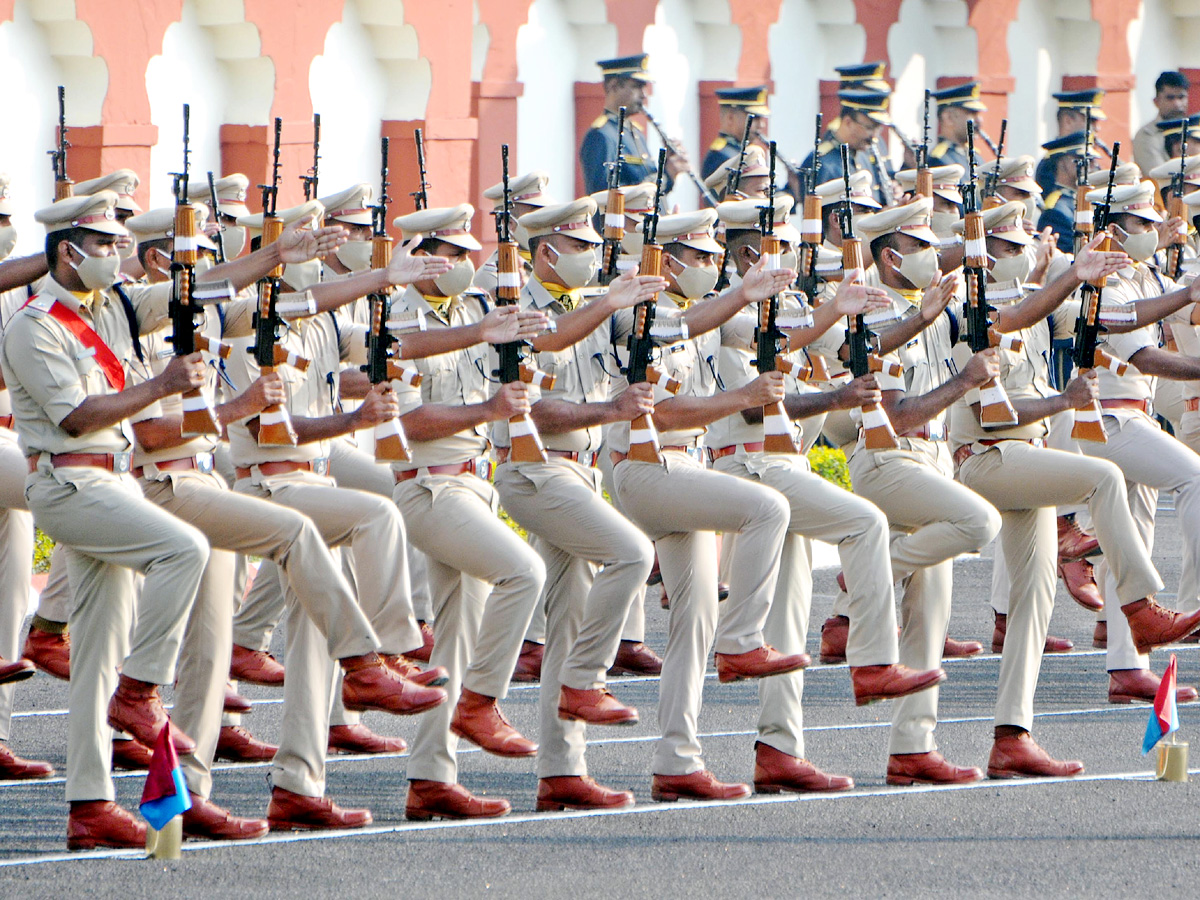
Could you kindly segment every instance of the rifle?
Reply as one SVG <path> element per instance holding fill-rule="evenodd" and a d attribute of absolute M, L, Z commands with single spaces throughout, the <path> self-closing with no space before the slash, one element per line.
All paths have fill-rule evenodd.
<path fill-rule="evenodd" d="M 789 371 L 795 367 L 780 354 L 787 346 L 787 337 L 778 327 L 779 296 L 774 295 L 759 304 L 759 318 L 754 335 L 756 350 L 755 366 L 760 375 L 776 370 Z M 759 209 L 760 227 L 760 254 L 767 260 L 766 267 L 769 271 L 780 267 L 781 242 L 774 230 L 776 142 L 772 140 L 769 144 L 769 176 L 767 204 Z M 781 401 L 765 405 L 762 410 L 764 430 L 764 451 L 795 454 L 799 452 L 792 435 L 793 427 Z"/>
<path fill-rule="evenodd" d="M 71 145 L 67 139 L 68 127 L 65 122 L 65 88 L 61 84 L 58 88 L 58 140 L 56 149 L 47 152 L 51 158 L 55 181 L 55 201 L 71 197 L 73 193 L 73 182 L 67 174 L 67 150 Z"/>
<path fill-rule="evenodd" d="M 917 158 L 916 194 L 933 199 L 933 182 L 932 175 L 929 165 L 929 140 L 930 130 L 929 117 L 931 101 L 931 91 L 926 89 L 924 99 L 922 141 Z"/>
<path fill-rule="evenodd" d="M 685 173 L 694 184 L 700 196 L 711 205 L 715 207 L 719 202 L 714 194 L 703 182 L 672 140 L 666 134 L 661 126 L 648 111 L 643 108 L 643 112 L 646 116 L 647 120 L 654 128 L 663 144 L 663 148 L 685 160 Z M 665 157 L 660 153 L 660 159 L 665 161 Z"/>
<path fill-rule="evenodd" d="M 849 351 L 848 367 L 854 377 L 861 377 L 873 372 L 884 372 L 898 378 L 903 372 L 897 364 L 883 361 L 874 351 L 874 335 L 868 327 L 862 313 L 849 318 L 846 334 Z M 861 241 L 854 233 L 852 208 L 850 200 L 849 149 L 844 143 L 841 148 L 845 194 L 838 213 L 839 225 L 842 235 L 843 270 L 845 279 L 855 280 L 861 278 L 864 272 Z M 897 449 L 899 444 L 891 422 L 881 404 L 875 403 L 861 408 L 865 447 L 872 450 Z"/>
<path fill-rule="evenodd" d="M 736 167 L 729 170 L 725 192 L 725 199 L 729 200 L 733 194 L 738 192 L 748 143 L 750 139 L 752 123 L 756 117 L 748 113 L 744 130 L 742 142 Z M 720 293 L 728 287 L 730 279 L 730 274 L 728 266 L 730 260 L 727 245 L 722 253 L 717 283 L 714 287 L 715 293 Z"/>
<path fill-rule="evenodd" d="M 822 116 L 819 112 L 816 116 L 813 161 L 801 180 L 802 191 L 801 248 L 797 286 L 808 298 L 810 303 L 816 305 L 820 286 L 816 268 L 818 253 L 823 240 L 823 212 L 821 199 L 815 192 L 819 154 L 816 149 L 820 142 L 822 130 Z"/>
<path fill-rule="evenodd" d="M 1102 277 L 1093 282 L 1085 282 L 1081 287 L 1081 308 L 1077 320 L 1071 359 L 1081 373 L 1102 364 L 1119 376 L 1125 373 L 1128 365 L 1097 347 L 1101 334 L 1107 330 L 1100 322 L 1101 299 L 1107 277 Z M 1102 410 L 1098 401 L 1093 400 L 1086 408 L 1076 410 L 1071 436 L 1074 440 L 1085 440 L 1097 443 L 1107 443 L 1102 421 Z M 1111 235 L 1109 231 L 1109 218 L 1119 156 L 1120 142 L 1114 142 L 1104 204 L 1094 209 L 1095 227 L 1105 234 L 1097 249 L 1100 253 L 1111 250 Z"/>
<path fill-rule="evenodd" d="M 422 380 L 420 372 L 413 368 L 400 364 L 392 358 L 392 347 L 398 341 L 389 331 L 390 302 L 389 291 L 372 292 L 368 297 L 371 313 L 371 325 L 366 337 L 367 363 L 360 367 L 373 385 L 386 384 L 398 380 L 412 386 L 419 386 Z M 386 231 L 389 180 L 389 137 L 381 137 L 381 189 L 378 203 L 371 207 L 372 219 L 372 269 L 386 269 L 391 259 L 393 241 Z M 407 462 L 411 460 L 411 453 L 402 424 L 397 417 L 374 426 L 375 459 L 380 462 Z"/>
<path fill-rule="evenodd" d="M 207 177 L 209 189 L 209 199 L 212 212 L 217 228 L 215 238 L 217 249 L 218 263 L 222 264 L 227 261 L 224 243 L 224 226 L 221 222 L 217 193 L 215 187 L 214 173 L 208 170 Z"/>
<path fill-rule="evenodd" d="M 887 162 L 881 153 L 877 137 L 872 137 L 870 145 L 870 160 L 879 178 L 879 187 L 884 199 L 883 206 L 891 206 L 894 202 L 895 193 L 892 179 L 887 170 Z"/>
<path fill-rule="evenodd" d="M 608 168 L 608 180 L 606 205 L 605 209 L 602 256 L 603 262 L 600 281 L 606 286 L 617 276 L 617 265 L 625 232 L 624 196 L 620 190 L 620 171 L 622 163 L 625 124 L 627 109 L 622 105 L 618 112 L 618 136 L 615 161 L 605 164 Z M 507 173 L 507 145 L 504 145 L 502 153 Z M 507 176 L 505 176 L 505 192 L 506 204 L 508 195 Z M 511 214 L 505 209 L 503 214 L 507 217 Z M 500 226 L 500 222 L 497 218 L 497 230 Z"/>
<path fill-rule="evenodd" d="M 1172 179 L 1168 204 L 1168 218 L 1184 218 L 1185 224 L 1171 235 L 1171 242 L 1166 251 L 1165 272 L 1172 279 L 1179 280 L 1183 273 L 1183 249 L 1187 242 L 1186 212 L 1184 206 L 1183 197 L 1185 193 L 1189 128 L 1186 121 L 1181 140 L 1181 154 L 1179 171 Z"/>
<path fill-rule="evenodd" d="M 313 163 L 305 175 L 299 176 L 303 184 L 305 201 L 318 198 L 320 129 L 321 121 L 320 113 L 313 113 Z"/>
<path fill-rule="evenodd" d="M 428 186 L 422 129 L 416 127 L 414 135 L 419 175 L 419 182 L 418 189 L 410 194 L 414 199 L 416 211 L 428 208 Z"/>
<path fill-rule="evenodd" d="M 283 265 L 273 268 L 258 284 L 259 298 L 258 308 L 254 315 L 255 343 L 248 351 L 253 354 L 262 374 L 271 374 L 277 366 L 287 363 L 302 371 L 307 369 L 308 361 L 278 346 L 278 341 L 286 326 L 278 310 Z M 257 186 L 262 190 L 263 220 L 261 246 L 265 247 L 279 238 L 282 232 L 282 222 L 276 214 L 280 164 L 281 118 L 274 119 L 274 143 L 271 182 Z M 297 445 L 297 437 L 286 407 L 276 404 L 260 412 L 258 442 L 260 446 Z"/>
<path fill-rule="evenodd" d="M 199 256 L 196 222 L 196 207 L 187 202 L 188 191 L 190 146 L 189 126 L 190 112 L 189 104 L 183 104 L 183 164 L 181 172 L 173 173 L 175 205 L 172 258 L 170 270 L 173 284 L 169 305 L 172 333 L 168 340 L 172 344 L 175 356 L 188 356 L 202 347 L 214 355 L 227 358 L 230 351 L 229 346 L 208 339 L 202 335 L 196 317 L 202 310 L 195 282 L 195 266 Z M 220 435 L 220 425 L 210 400 L 199 387 L 182 393 L 182 436 Z M 210 302 L 231 299 L 232 291 L 227 281 L 222 286 L 208 285 L 203 293 Z"/>
<path fill-rule="evenodd" d="M 498 248 L 496 301 L 498 306 L 513 305 L 519 303 L 520 283 L 518 271 L 518 247 L 511 234 L 512 202 L 509 186 L 509 147 L 505 143 L 502 147 L 502 205 L 494 211 Z M 527 361 L 530 348 L 528 342 L 514 341 L 496 345 L 499 367 L 494 373 L 503 385 L 519 381 L 549 390 L 555 386 L 555 377 L 539 370 Z M 509 418 L 510 458 L 513 462 L 546 462 L 548 458 L 535 425 L 527 413 Z"/>
<path fill-rule="evenodd" d="M 997 145 L 986 132 L 981 125 L 975 127 L 975 131 L 979 136 L 987 145 L 995 157 L 999 158 L 1000 151 Z"/>
<path fill-rule="evenodd" d="M 1005 340 L 991 327 L 990 314 L 995 310 L 987 304 L 986 290 L 988 257 L 983 217 L 979 201 L 974 143 L 974 122 L 967 120 L 968 161 L 968 189 L 964 196 L 964 259 L 963 268 L 966 290 L 966 299 L 964 303 L 964 318 L 969 346 L 974 354 L 997 345 L 1019 351 L 1022 342 L 1009 338 Z M 985 427 L 1014 426 L 1019 420 L 998 378 L 992 378 L 980 388 L 980 421 Z"/>
<path fill-rule="evenodd" d="M 628 340 L 629 360 L 624 373 L 630 385 L 645 382 L 659 385 L 672 394 L 676 394 L 682 385 L 652 363 L 654 349 L 653 332 L 657 301 L 656 295 L 634 307 L 634 325 Z M 667 150 L 664 146 L 659 152 L 654 204 L 643 220 L 643 249 L 640 267 L 640 275 L 661 276 L 662 246 L 657 243 L 657 232 Z M 639 461 L 663 464 L 658 436 L 651 415 L 641 414 L 631 421 L 629 458 Z"/>
<path fill-rule="evenodd" d="M 993 168 L 985 177 L 982 205 L 984 209 L 993 208 L 1002 205 L 1004 201 L 995 195 L 999 184 L 1008 120 L 1002 118 L 997 154 Z"/>
<path fill-rule="evenodd" d="M 1093 127 L 1090 107 L 1086 110 L 1084 143 L 1082 155 L 1076 160 L 1076 187 L 1073 242 L 1075 254 L 1092 238 L 1094 232 L 1093 211 L 1087 196 L 1089 189 L 1088 177 L 1090 170 L 1090 149 Z"/>

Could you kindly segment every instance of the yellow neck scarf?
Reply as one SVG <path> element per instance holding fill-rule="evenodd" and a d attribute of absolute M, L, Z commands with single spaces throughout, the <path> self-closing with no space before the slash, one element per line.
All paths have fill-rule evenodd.
<path fill-rule="evenodd" d="M 433 296 L 422 294 L 422 296 L 425 300 L 439 316 L 446 319 L 448 312 L 448 308 L 453 298 L 444 296 Z"/>
<path fill-rule="evenodd" d="M 662 292 L 675 303 L 681 310 L 685 311 L 696 302 L 696 301 L 668 291 Z"/>
<path fill-rule="evenodd" d="M 892 288 L 906 300 L 915 307 L 920 308 L 922 304 L 924 290 L 912 289 Z"/>
<path fill-rule="evenodd" d="M 544 281 L 539 283 L 564 310 L 569 312 L 575 309 L 578 304 L 581 292 L 580 289 L 569 289 L 563 286 Z"/>

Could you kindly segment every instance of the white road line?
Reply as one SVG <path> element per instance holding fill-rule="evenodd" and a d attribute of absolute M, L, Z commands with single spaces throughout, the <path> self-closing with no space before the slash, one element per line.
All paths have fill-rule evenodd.
<path fill-rule="evenodd" d="M 545 824 L 565 820 L 651 814 L 684 813 L 713 808 L 811 802 L 832 802 L 933 793 L 979 790 L 992 790 L 1071 783 L 1115 781 L 1153 781 L 1155 776 L 1145 771 L 1077 776 L 1073 778 L 1055 778 L 986 780 L 967 785 L 931 785 L 879 788 L 833 794 L 799 794 L 757 795 L 734 801 L 691 801 L 643 804 L 620 810 L 593 810 L 519 814 L 493 819 L 423 822 L 375 826 L 351 830 L 272 834 L 260 839 L 241 841 L 185 842 L 182 849 L 186 852 L 254 846 L 334 840 L 432 831 L 506 827 L 518 824 L 535 823 Z M 142 850 L 98 850 L 78 853 L 58 853 L 0 861 L 0 869 L 88 859 L 135 859 L 145 856 Z M 1200 774 L 1200 769 L 1191 769 L 1188 774 Z"/>

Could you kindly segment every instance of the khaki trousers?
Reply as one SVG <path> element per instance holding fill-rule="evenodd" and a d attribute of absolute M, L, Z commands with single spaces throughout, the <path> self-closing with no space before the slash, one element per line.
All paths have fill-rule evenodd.
<path fill-rule="evenodd" d="M 891 542 L 892 574 L 898 580 L 907 579 L 901 601 L 899 663 L 924 671 L 940 667 L 951 607 L 954 558 L 963 553 L 974 552 L 991 540 L 1000 529 L 1000 516 L 986 500 L 951 479 L 952 469 L 947 443 L 901 438 L 901 450 L 883 451 L 856 450 L 849 464 L 855 493 L 875 503 L 884 512 L 896 534 Z M 889 744 L 889 754 L 923 753 L 937 749 L 934 737 L 940 689 L 936 687 L 895 700 Z"/>
<path fill-rule="evenodd" d="M 209 553 L 203 534 L 145 500 L 133 478 L 94 470 L 44 468 L 26 477 L 26 500 L 40 528 L 63 546 L 73 597 L 69 620 L 72 637 L 72 674 L 69 693 L 68 755 L 66 796 L 69 801 L 115 799 L 110 775 L 112 732 L 106 722 L 108 704 L 117 684 L 118 670 L 131 678 L 159 685 L 172 684 L 184 630 Z M 146 576 L 139 601 L 134 599 L 134 571 Z M 136 603 L 136 625 L 130 633 Z"/>
<path fill-rule="evenodd" d="M 654 550 L 650 540 L 602 497 L 600 472 L 564 459 L 553 459 L 547 463 L 504 464 L 496 471 L 495 486 L 506 512 L 540 540 L 533 545 L 545 564 L 547 575 L 543 605 L 547 620 L 539 702 L 538 776 L 586 775 L 584 757 L 586 728 L 583 722 L 560 720 L 557 713 L 561 685 L 579 689 L 604 687 L 607 670 L 615 659 L 629 607 L 640 594 L 653 563 Z"/>
<path fill-rule="evenodd" d="M 66 559 L 67 555 L 65 548 L 61 549 L 56 544 L 51 554 L 51 562 L 46 584 L 39 596 L 37 615 L 51 622 L 66 623 L 69 618 L 72 601 L 72 593 L 68 576 Z"/>
<path fill-rule="evenodd" d="M 851 665 L 892 664 L 898 659 L 894 594 L 888 550 L 888 523 L 880 509 L 811 472 L 806 457 L 738 452 L 715 461 L 715 470 L 771 487 L 786 497 L 790 510 L 790 523 L 783 547 L 778 584 L 763 633 L 768 643 L 784 654 L 805 651 L 811 599 L 811 538 L 837 544 L 850 593 L 850 630 L 847 653 Z M 789 755 L 804 758 L 802 714 L 803 671 L 762 679 L 759 683 L 760 709 L 759 740 Z M 742 536 L 729 535 L 724 541 L 741 542 Z"/>
<path fill-rule="evenodd" d="M 33 521 L 24 497 L 24 482 L 29 469 L 13 434 L 0 428 L 0 657 L 10 662 L 18 659 L 21 652 L 21 633 L 29 605 L 31 567 L 34 539 Z M 10 736 L 11 720 L 16 684 L 0 685 L 0 742 L 7 742 Z"/>
<path fill-rule="evenodd" d="M 504 698 L 534 608 L 540 603 L 547 570 L 538 554 L 497 516 L 499 498 L 491 484 L 469 473 L 452 476 L 425 475 L 395 484 L 394 499 L 411 531 L 412 539 L 427 556 L 434 613 L 434 647 L 430 665 L 442 665 L 449 671 L 448 702 L 422 715 L 407 767 L 408 778 L 452 783 L 457 781 L 456 751 L 457 739 L 448 729 L 458 696 L 463 687 L 489 697 Z"/>
<path fill-rule="evenodd" d="M 1032 446 L 1022 441 L 1007 441 L 966 459 L 958 469 L 959 480 L 996 504 L 1005 520 L 1001 538 L 1011 580 L 1006 639 L 1000 670 L 995 724 L 1033 728 L 1033 699 L 1056 589 L 1057 539 L 1055 506 L 1087 502 L 1101 545 L 1114 572 L 1122 605 L 1157 592 L 1162 586 L 1132 518 L 1119 469 L 1105 461 L 1061 451 Z"/>
<path fill-rule="evenodd" d="M 775 490 L 705 468 L 701 463 L 683 452 L 665 451 L 665 465 L 626 460 L 615 466 L 614 475 L 622 510 L 656 542 L 665 590 L 671 599 L 667 644 L 660 684 L 659 721 L 661 737 L 656 746 L 652 772 L 665 775 L 683 775 L 703 769 L 697 726 L 709 649 L 715 645 L 717 652 L 741 653 L 765 644 L 763 630 L 776 592 L 780 557 L 790 517 L 787 501 Z M 718 631 L 717 573 L 718 557 L 715 538 L 715 531 L 740 534 L 730 568 L 730 592 Z"/>

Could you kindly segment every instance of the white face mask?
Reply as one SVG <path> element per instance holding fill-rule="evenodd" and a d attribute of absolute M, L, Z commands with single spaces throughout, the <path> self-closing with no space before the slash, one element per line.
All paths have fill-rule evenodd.
<path fill-rule="evenodd" d="M 121 257 L 116 253 L 106 256 L 90 256 L 72 242 L 70 246 L 84 258 L 79 264 L 71 263 L 85 287 L 89 290 L 101 290 L 109 288 L 116 283 L 121 262 Z"/>
<path fill-rule="evenodd" d="M 700 299 L 712 291 L 716 284 L 718 277 L 718 271 L 716 265 L 694 266 L 687 265 L 672 255 L 672 260 L 682 267 L 682 271 L 673 274 L 682 296 L 690 300 Z"/>
<path fill-rule="evenodd" d="M 320 282 L 322 269 L 320 261 L 315 259 L 302 263 L 289 263 L 284 266 L 282 280 L 296 291 L 305 291 Z"/>
<path fill-rule="evenodd" d="M 563 286 L 569 289 L 581 288 L 587 285 L 595 275 L 598 267 L 598 263 L 595 251 L 591 249 L 584 250 L 569 254 L 561 253 L 551 245 L 547 245 L 549 250 L 555 254 L 556 260 L 551 266 L 561 281 Z"/>
<path fill-rule="evenodd" d="M 960 220 L 957 212 L 941 211 L 933 211 L 931 217 L 931 228 L 935 235 L 943 242 L 951 242 L 956 241 L 958 237 L 953 230 L 953 225 Z"/>
<path fill-rule="evenodd" d="M 452 268 L 435 279 L 435 283 L 439 291 L 447 297 L 454 297 L 459 295 L 472 284 L 475 274 L 475 267 L 469 258 L 464 257 L 456 262 Z"/>
<path fill-rule="evenodd" d="M 1036 223 L 1039 211 L 1036 200 L 1032 195 L 1028 195 L 1023 198 L 1025 209 L 1024 218 L 1028 220 Z"/>
<path fill-rule="evenodd" d="M 790 250 L 780 253 L 780 267 L 786 269 L 799 270 L 799 257 L 797 251 L 793 250 Z"/>
<path fill-rule="evenodd" d="M 627 230 L 621 244 L 623 251 L 630 256 L 640 257 L 642 253 L 643 243 L 643 236 L 641 232 Z"/>
<path fill-rule="evenodd" d="M 223 242 L 226 259 L 233 260 L 241 254 L 246 244 L 247 232 L 244 227 L 233 225 L 225 225 L 223 232 Z"/>
<path fill-rule="evenodd" d="M 936 250 L 932 247 L 928 247 L 923 250 L 901 256 L 901 265 L 894 267 L 897 272 L 911 283 L 915 289 L 922 290 L 932 287 L 938 268 L 938 259 Z"/>
<path fill-rule="evenodd" d="M 373 249 L 373 241 L 365 240 L 351 240 L 336 249 L 337 259 L 352 272 L 362 272 L 370 268 Z"/>
<path fill-rule="evenodd" d="M 1137 262 L 1144 262 L 1152 257 L 1158 245 L 1159 235 L 1155 229 L 1144 232 L 1127 234 L 1122 243 L 1122 248 L 1129 257 Z"/>
<path fill-rule="evenodd" d="M 1019 255 L 997 258 L 994 262 L 991 269 L 992 280 L 999 282 L 1016 281 L 1021 284 L 1025 283 L 1029 276 L 1031 269 L 1031 262 L 1028 256 L 1023 252 Z"/>
<path fill-rule="evenodd" d="M 15 226 L 9 224 L 0 227 L 0 260 L 7 258 L 12 252 L 15 247 L 18 235 Z"/>

